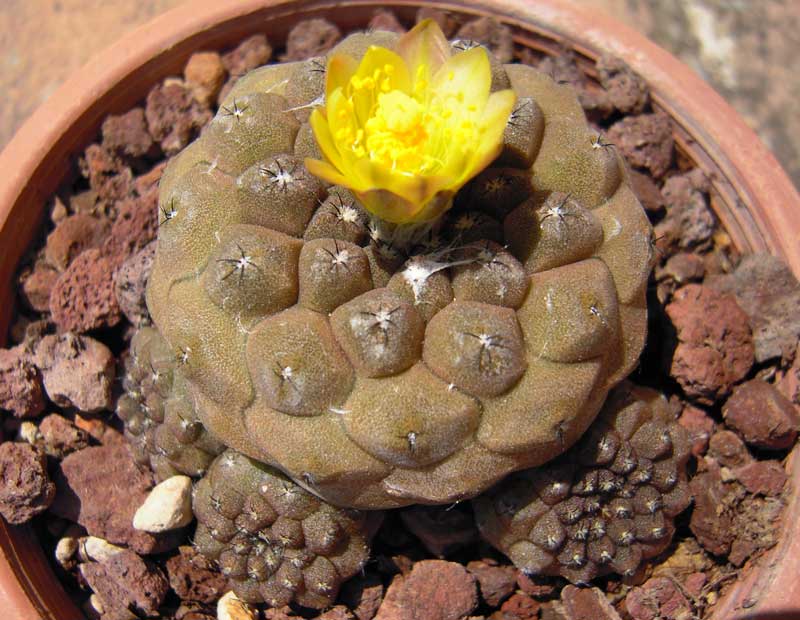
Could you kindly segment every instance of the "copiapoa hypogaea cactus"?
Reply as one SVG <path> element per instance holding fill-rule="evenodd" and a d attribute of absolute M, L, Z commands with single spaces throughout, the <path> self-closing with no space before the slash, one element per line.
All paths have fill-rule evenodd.
<path fill-rule="evenodd" d="M 528 66 L 500 64 L 483 48 L 465 40 L 448 43 L 436 25 L 428 20 L 402 37 L 384 32 L 350 35 L 324 58 L 261 67 L 240 79 L 203 135 L 170 163 L 161 181 L 158 249 L 148 288 L 148 304 L 156 329 L 136 338 L 152 351 L 171 351 L 170 386 L 156 398 L 146 394 L 163 384 L 147 373 L 153 354 L 132 356 L 131 397 L 124 401 L 128 430 L 160 476 L 175 470 L 198 475 L 224 446 L 228 451 L 211 468 L 195 499 L 202 551 L 224 562 L 236 588 L 248 599 L 325 606 L 356 564 L 331 560 L 341 554 L 362 560 L 369 531 L 359 513 L 416 504 L 445 504 L 478 496 L 511 472 L 544 472 L 583 435 L 597 415 L 607 395 L 633 368 L 644 344 L 646 321 L 645 289 L 651 261 L 651 228 L 630 186 L 620 156 L 589 128 L 574 92 Z M 527 534 L 482 510 L 485 536 L 526 568 L 583 580 L 593 571 L 572 571 L 557 547 L 545 547 L 546 558 L 518 551 Z M 332 523 L 324 550 L 304 520 L 324 506 Z M 271 480 L 281 480 L 279 493 L 302 496 L 308 510 L 284 513 L 276 507 Z M 629 570 L 632 560 L 614 559 L 631 545 L 622 541 L 598 571 Z M 233 496 L 206 490 L 226 488 L 224 459 L 231 463 Z M 175 418 L 165 405 L 179 401 L 192 410 Z M 680 480 L 684 458 L 677 451 L 671 461 Z M 614 487 L 630 482 L 612 468 Z M 668 526 L 648 539 L 669 540 Z M 146 411 L 152 397 L 165 413 Z M 324 564 L 326 579 L 308 568 Z M 681 443 L 670 436 L 669 454 Z M 615 442 L 631 439 L 619 430 Z"/>

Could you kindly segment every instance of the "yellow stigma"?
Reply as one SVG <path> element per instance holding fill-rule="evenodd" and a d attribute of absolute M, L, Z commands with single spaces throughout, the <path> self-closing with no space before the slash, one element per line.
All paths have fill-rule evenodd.
<path fill-rule="evenodd" d="M 375 46 L 370 47 L 359 64 L 347 56 L 333 56 L 328 64 L 325 110 L 314 110 L 310 120 L 318 144 L 327 161 L 305 160 L 312 173 L 330 182 L 350 188 L 368 211 L 388 221 L 399 223 L 430 221 L 448 209 L 457 190 L 489 164 L 500 152 L 505 125 L 516 97 L 511 90 L 490 93 L 491 73 L 485 49 L 476 48 L 453 55 L 450 47 L 437 25 L 428 19 L 401 38 L 395 51 Z"/>

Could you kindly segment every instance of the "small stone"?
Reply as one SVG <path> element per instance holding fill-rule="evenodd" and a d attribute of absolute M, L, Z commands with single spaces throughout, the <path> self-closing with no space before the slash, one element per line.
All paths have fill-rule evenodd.
<path fill-rule="evenodd" d="M 93 195 L 88 196 L 87 209 L 76 209 L 75 212 L 82 211 L 88 213 L 95 214 L 104 210 L 111 210 L 112 203 L 130 196 L 132 189 L 132 181 L 133 175 L 131 169 L 123 163 L 121 159 L 98 144 L 91 144 L 86 150 L 80 162 L 81 172 L 88 180 Z"/>
<path fill-rule="evenodd" d="M 75 565 L 75 559 L 78 549 L 78 539 L 70 536 L 61 538 L 56 545 L 54 555 L 58 563 L 66 570 L 71 570 Z"/>
<path fill-rule="evenodd" d="M 539 612 L 541 608 L 541 604 L 529 595 L 522 592 L 515 593 L 502 604 L 499 613 L 500 615 L 498 620 L 534 620 L 539 618 Z M 494 620 L 495 614 L 491 617 Z"/>
<path fill-rule="evenodd" d="M 368 30 L 377 31 L 375 30 L 394 32 L 400 34 L 407 32 L 405 28 L 399 21 L 393 11 L 382 9 L 377 9 L 373 15 L 368 25 Z"/>
<path fill-rule="evenodd" d="M 24 441 L 34 446 L 39 446 L 42 441 L 42 437 L 36 424 L 29 421 L 20 422 L 18 435 L 20 440 Z"/>
<path fill-rule="evenodd" d="M 720 294 L 705 286 L 698 284 L 690 284 L 677 290 L 671 303 L 667 305 L 666 311 L 677 332 L 678 344 L 674 352 L 670 372 L 689 396 L 704 404 L 713 404 L 716 399 L 728 393 L 733 385 L 745 377 L 753 363 L 753 343 L 746 315 L 738 306 L 733 296 Z"/>
<path fill-rule="evenodd" d="M 217 620 L 255 620 L 257 616 L 256 612 L 248 605 L 236 597 L 237 596 L 231 591 L 220 598 L 217 604 Z"/>
<path fill-rule="evenodd" d="M 480 593 L 484 601 L 491 606 L 497 606 L 515 590 L 517 568 L 508 565 L 500 566 L 496 561 L 489 559 L 472 561 L 467 564 L 467 570 L 475 576 L 478 581 Z"/>
<path fill-rule="evenodd" d="M 502 64 L 509 63 L 513 58 L 513 40 L 511 31 L 509 27 L 490 17 L 483 17 L 470 21 L 461 26 L 456 34 L 456 38 L 461 40 L 474 41 L 486 46 Z"/>
<path fill-rule="evenodd" d="M 708 582 L 708 576 L 704 573 L 698 571 L 687 576 L 683 584 L 684 588 L 687 592 L 690 595 L 697 598 L 702 595 L 703 589 Z"/>
<path fill-rule="evenodd" d="M 55 229 L 48 235 L 45 247 L 45 258 L 50 265 L 59 271 L 64 271 L 75 257 L 88 248 L 100 246 L 109 228 L 108 221 L 85 214 L 78 213 L 67 217 L 57 225 Z"/>
<path fill-rule="evenodd" d="M 673 160 L 674 143 L 670 118 L 665 114 L 660 112 L 652 114 L 643 114 L 636 116 L 628 116 L 612 125 L 607 134 L 607 139 L 615 145 L 633 167 L 648 169 L 654 178 L 661 178 L 669 169 Z"/>
<path fill-rule="evenodd" d="M 800 424 L 800 416 L 791 402 L 773 385 L 760 380 L 755 379 L 738 386 L 723 407 L 722 413 L 727 425 L 736 431 L 749 445 L 766 449 L 786 449 L 794 444 Z"/>
<path fill-rule="evenodd" d="M 664 198 L 667 213 L 665 219 L 656 226 L 656 236 L 659 237 L 663 234 L 673 237 L 670 242 L 683 249 L 701 246 L 710 240 L 716 229 L 716 220 L 708 205 L 706 194 L 707 182 L 704 177 L 698 177 L 698 168 L 685 174 L 672 176 L 664 184 L 661 191 Z"/>
<path fill-rule="evenodd" d="M 154 156 L 158 153 L 153 140 L 148 131 L 144 108 L 136 107 L 123 114 L 107 116 L 102 126 L 102 144 L 103 148 L 122 158 L 138 158 L 148 156 Z"/>
<path fill-rule="evenodd" d="M 10 349 L 0 349 L 0 409 L 10 411 L 15 417 L 22 418 L 34 417 L 41 413 L 45 407 L 44 391 L 40 374 L 24 344 Z"/>
<path fill-rule="evenodd" d="M 188 89 L 179 83 L 172 81 L 156 85 L 148 94 L 146 101 L 145 113 L 148 125 L 148 129 L 153 139 L 159 143 L 163 151 L 168 155 L 174 155 L 184 148 L 196 136 L 199 131 L 212 117 L 212 113 L 206 108 L 197 103 Z"/>
<path fill-rule="evenodd" d="M 227 578 L 215 567 L 213 563 L 197 552 L 190 546 L 180 546 L 178 555 L 172 557 L 165 563 L 171 587 L 182 600 L 211 604 L 218 600 L 227 589 Z"/>
<path fill-rule="evenodd" d="M 356 620 L 356 616 L 346 607 L 342 605 L 337 605 L 326 611 L 317 617 L 317 620 Z"/>
<path fill-rule="evenodd" d="M 620 620 L 619 615 L 598 588 L 580 588 L 568 584 L 561 592 L 561 601 L 564 608 L 571 620 Z"/>
<path fill-rule="evenodd" d="M 383 597 L 384 589 L 380 577 L 371 573 L 367 573 L 361 576 L 357 575 L 343 584 L 340 594 L 340 599 L 352 609 L 358 620 L 372 620 L 381 604 Z"/>
<path fill-rule="evenodd" d="M 104 562 L 126 549 L 112 544 L 104 539 L 94 536 L 88 536 L 80 539 L 78 552 L 80 559 L 84 562 L 89 561 Z"/>
<path fill-rule="evenodd" d="M 761 362 L 778 357 L 791 360 L 795 353 L 800 335 L 800 284 L 786 264 L 776 257 L 763 253 L 744 257 L 734 273 L 708 279 L 708 285 L 716 290 L 735 295 L 738 304 L 748 316 L 753 332 L 756 361 Z"/>
<path fill-rule="evenodd" d="M 735 476 L 750 493 L 768 496 L 777 496 L 781 494 L 788 478 L 783 466 L 778 461 L 772 460 L 751 462 L 733 470 Z"/>
<path fill-rule="evenodd" d="M 289 33 L 286 44 L 286 53 L 281 57 L 281 61 L 300 61 L 326 54 L 341 38 L 341 33 L 338 27 L 330 21 L 320 18 L 299 21 Z"/>
<path fill-rule="evenodd" d="M 156 238 L 158 227 L 158 182 L 161 169 L 156 170 L 159 174 L 155 175 L 155 179 L 139 177 L 136 182 L 141 186 L 136 196 L 123 201 L 118 204 L 118 213 L 110 232 L 103 245 L 102 250 L 103 254 L 108 257 L 110 263 L 115 271 L 128 258 L 146 246 Z"/>
<path fill-rule="evenodd" d="M 152 487 L 152 473 L 139 470 L 125 441 L 117 440 L 102 446 L 87 448 L 69 455 L 61 463 L 61 468 L 54 477 L 58 491 L 50 511 L 55 515 L 83 525 L 89 534 L 104 539 L 113 544 L 125 545 L 140 553 L 146 554 L 163 552 L 177 547 L 182 542 L 184 531 L 179 531 L 156 535 L 134 529 L 132 523 L 135 511 L 144 501 Z"/>
<path fill-rule="evenodd" d="M 726 555 L 730 550 L 732 542 L 735 538 L 734 521 L 738 498 L 735 484 L 723 482 L 719 464 L 707 457 L 700 462 L 698 472 L 690 481 L 690 489 L 695 502 L 690 522 L 690 527 L 698 542 L 709 552 L 716 555 Z"/>
<path fill-rule="evenodd" d="M 36 363 L 41 370 L 45 389 L 50 400 L 62 407 L 74 407 L 85 413 L 95 413 L 111 408 L 111 389 L 114 381 L 116 360 L 112 352 L 102 343 L 92 338 L 70 334 L 44 336 L 36 349 Z"/>
<path fill-rule="evenodd" d="M 194 518 L 191 505 L 192 481 L 187 475 L 175 475 L 163 481 L 154 487 L 144 502 L 135 513 L 133 520 L 133 527 L 146 532 L 157 533 L 173 530 L 188 525 Z"/>
<path fill-rule="evenodd" d="M 231 77 L 237 78 L 254 69 L 267 63 L 272 55 L 272 48 L 265 34 L 255 34 L 241 42 L 238 46 L 231 51 L 223 55 L 221 59 L 223 65 Z"/>
<path fill-rule="evenodd" d="M 139 327 L 149 322 L 149 315 L 145 297 L 147 284 L 155 257 L 156 243 L 152 242 L 126 260 L 116 272 L 114 278 L 114 290 L 117 301 L 122 312 L 134 326 Z"/>
<path fill-rule="evenodd" d="M 709 455 L 715 458 L 723 467 L 733 468 L 741 466 L 750 462 L 753 460 L 746 446 L 736 433 L 729 430 L 720 430 L 713 434 L 709 441 Z"/>
<path fill-rule="evenodd" d="M 221 58 L 217 52 L 197 52 L 191 55 L 184 69 L 184 79 L 196 101 L 204 106 L 209 106 L 216 99 L 225 79 L 226 71 Z"/>
<path fill-rule="evenodd" d="M 123 550 L 103 561 L 87 563 L 80 566 L 80 572 L 90 587 L 100 598 L 106 613 L 117 611 L 127 611 L 146 616 L 157 616 L 159 607 L 163 601 L 169 589 L 169 582 L 158 567 L 129 550 Z"/>
<path fill-rule="evenodd" d="M 62 415 L 56 414 L 50 414 L 43 419 L 39 426 L 39 430 L 45 451 L 50 456 L 60 459 L 71 453 L 89 446 L 89 435 L 83 430 L 78 428 Z"/>
<path fill-rule="evenodd" d="M 113 289 L 113 273 L 116 265 L 110 258 L 101 254 L 100 250 L 92 248 L 81 253 L 58 279 L 52 289 L 49 306 L 53 321 L 57 324 L 61 331 L 85 332 L 103 327 L 112 327 L 120 321 L 121 314 Z"/>
<path fill-rule="evenodd" d="M 649 100 L 649 91 L 646 81 L 639 76 L 623 61 L 617 57 L 607 54 L 603 54 L 598 61 L 596 67 L 601 85 L 608 95 L 608 100 L 611 106 L 623 114 L 640 114 L 646 106 Z"/>
<path fill-rule="evenodd" d="M 96 614 L 101 617 L 104 613 L 105 609 L 101 599 L 97 595 L 93 593 L 86 602 L 87 612 Z"/>
<path fill-rule="evenodd" d="M 688 431 L 693 456 L 700 456 L 704 454 L 708 448 L 709 439 L 714 432 L 716 426 L 714 420 L 703 410 L 692 405 L 685 405 L 677 422 Z"/>
<path fill-rule="evenodd" d="M 517 585 L 521 591 L 534 597 L 543 599 L 551 597 L 555 591 L 556 587 L 551 578 L 532 575 L 530 576 L 521 570 L 517 572 Z"/>
<path fill-rule="evenodd" d="M 635 170 L 630 170 L 629 174 L 632 188 L 634 192 L 647 212 L 652 213 L 658 213 L 664 206 L 664 199 L 657 185 L 650 176 Z"/>
<path fill-rule="evenodd" d="M 642 587 L 634 587 L 627 595 L 625 601 L 626 608 L 634 620 L 683 620 L 692 617 L 692 609 L 690 604 L 673 580 L 662 577 L 649 579 Z"/>
<path fill-rule="evenodd" d="M 475 609 L 478 603 L 476 580 L 464 567 L 458 564 L 441 560 L 425 560 L 415 564 L 410 574 L 406 577 L 399 575 L 395 577 L 388 589 L 376 616 L 376 620 L 461 620 Z"/>
<path fill-rule="evenodd" d="M 59 276 L 58 272 L 43 262 L 37 262 L 32 271 L 25 274 L 22 279 L 21 296 L 24 302 L 34 311 L 44 313 L 49 311 L 49 299 L 53 288 Z"/>
<path fill-rule="evenodd" d="M 680 286 L 692 281 L 697 281 L 703 278 L 705 271 L 705 263 L 702 257 L 694 253 L 680 252 L 671 256 L 663 267 L 656 269 L 656 278 L 659 280 L 670 279 Z"/>
<path fill-rule="evenodd" d="M 9 523 L 16 524 L 24 523 L 47 509 L 53 501 L 56 489 L 48 477 L 46 458 L 43 453 L 27 443 L 3 442 L 0 446 L 0 513 Z"/>

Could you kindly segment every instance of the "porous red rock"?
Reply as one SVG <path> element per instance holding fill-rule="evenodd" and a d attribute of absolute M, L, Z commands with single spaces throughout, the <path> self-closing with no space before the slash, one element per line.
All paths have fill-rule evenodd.
<path fill-rule="evenodd" d="M 48 396 L 56 404 L 63 407 L 73 407 L 85 413 L 95 413 L 111 408 L 111 392 L 115 374 L 115 357 L 108 347 L 93 338 L 68 333 L 63 335 L 46 335 L 36 347 L 36 362 L 42 373 L 43 383 Z"/>
<path fill-rule="evenodd" d="M 685 252 L 680 252 L 671 256 L 664 265 L 663 267 L 656 269 L 656 278 L 659 280 L 669 278 L 677 284 L 682 285 L 692 281 L 697 281 L 703 278 L 705 271 L 705 263 L 702 257 L 698 254 Z"/>
<path fill-rule="evenodd" d="M 56 498 L 51 508 L 53 514 L 80 524 L 91 534 L 114 544 L 125 545 L 142 554 L 157 553 L 177 547 L 183 539 L 183 530 L 162 534 L 157 536 L 134 529 L 132 522 L 135 512 L 144 501 L 153 485 L 152 474 L 141 471 L 136 465 L 124 441 L 115 441 L 102 446 L 83 449 L 68 456 L 61 462 L 61 468 L 55 479 L 57 490 Z"/>
<path fill-rule="evenodd" d="M 102 249 L 104 255 L 109 257 L 110 263 L 115 269 L 135 252 L 143 248 L 156 238 L 158 226 L 159 216 L 157 207 L 158 193 L 157 183 L 161 170 L 157 170 L 158 175 L 150 174 L 146 180 L 137 180 L 140 188 L 137 192 L 137 196 L 128 199 L 118 204 L 118 214 L 108 236 L 104 242 Z"/>
<path fill-rule="evenodd" d="M 94 592 L 99 596 L 103 603 L 104 612 L 108 614 L 129 611 L 138 616 L 155 617 L 169 589 L 169 583 L 160 569 L 154 564 L 145 560 L 131 550 L 124 550 L 115 554 L 102 562 L 92 562 L 80 565 L 80 573 Z"/>
<path fill-rule="evenodd" d="M 705 404 L 711 404 L 718 398 L 728 393 L 734 384 L 745 377 L 753 363 L 753 342 L 746 316 L 732 296 L 720 294 L 705 286 L 698 284 L 691 284 L 676 290 L 671 303 L 667 305 L 666 311 L 677 332 L 678 344 L 674 352 L 670 372 L 689 396 Z"/>
<path fill-rule="evenodd" d="M 599 589 L 595 588 L 579 588 L 568 584 L 561 592 L 561 602 L 567 617 L 571 620 L 620 620 L 619 615 Z"/>
<path fill-rule="evenodd" d="M 146 323 L 148 318 L 145 296 L 147 283 L 152 267 L 156 249 L 156 244 L 151 242 L 144 248 L 127 259 L 114 274 L 114 288 L 117 301 L 122 312 L 133 325 L 140 326 Z"/>
<path fill-rule="evenodd" d="M 698 473 L 688 482 L 694 499 L 694 508 L 690 522 L 690 527 L 698 542 L 709 552 L 716 555 L 727 555 L 736 536 L 734 521 L 736 514 L 736 505 L 741 496 L 738 490 L 743 487 L 734 484 L 723 482 L 719 464 L 713 459 L 706 458 L 700 462 Z"/>
<path fill-rule="evenodd" d="M 48 263 L 59 271 L 65 270 L 73 259 L 82 252 L 91 247 L 99 247 L 108 231 L 109 225 L 107 220 L 98 218 L 82 213 L 66 216 L 47 237 L 45 249 L 45 256 Z"/>
<path fill-rule="evenodd" d="M 692 616 L 692 607 L 673 579 L 662 577 L 650 578 L 640 587 L 635 587 L 626 595 L 625 604 L 628 612 L 634 620 L 684 620 Z"/>
<path fill-rule="evenodd" d="M 673 159 L 674 141 L 672 133 L 671 121 L 667 115 L 660 112 L 626 117 L 611 126 L 607 133 L 608 140 L 616 146 L 632 166 L 646 169 L 656 178 L 662 177 L 670 167 Z"/>
<path fill-rule="evenodd" d="M 133 173 L 120 159 L 98 144 L 91 144 L 86 150 L 81 161 L 81 173 L 88 179 L 90 187 L 94 194 L 91 209 L 93 213 L 97 207 L 108 207 L 118 200 L 128 197 L 132 189 Z"/>
<path fill-rule="evenodd" d="M 84 332 L 103 327 L 111 327 L 117 324 L 122 315 L 113 290 L 113 273 L 116 266 L 111 258 L 103 255 L 99 249 L 92 248 L 79 255 L 59 278 L 52 290 L 49 305 L 53 320 L 58 326 L 60 331 Z"/>
<path fill-rule="evenodd" d="M 784 468 L 778 461 L 772 460 L 756 461 L 741 466 L 733 470 L 734 475 L 750 493 L 768 496 L 776 496 L 780 495 L 786 483 L 788 477 Z"/>
<path fill-rule="evenodd" d="M 632 169 L 629 172 L 632 187 L 645 210 L 651 213 L 655 213 L 664 208 L 664 199 L 658 186 L 649 175 L 640 172 Z"/>
<path fill-rule="evenodd" d="M 49 479 L 45 454 L 26 443 L 17 443 L 8 441 L 0 444 L 0 513 L 9 523 L 16 524 L 24 523 L 47 509 L 53 501 L 55 494 L 55 486 Z"/>
<path fill-rule="evenodd" d="M 227 71 L 231 77 L 236 78 L 251 70 L 267 63 L 272 55 L 272 48 L 265 34 L 256 34 L 245 39 L 234 49 L 222 55 L 221 59 L 223 66 Z"/>
<path fill-rule="evenodd" d="M 284 61 L 293 61 L 304 60 L 325 54 L 341 39 L 342 35 L 338 27 L 330 21 L 320 18 L 299 21 L 289 32 L 286 44 L 286 52 L 280 59 Z"/>
<path fill-rule="evenodd" d="M 556 586 L 551 578 L 532 575 L 527 575 L 522 571 L 517 571 L 517 585 L 521 591 L 536 598 L 543 599 L 551 597 L 556 590 Z"/>
<path fill-rule="evenodd" d="M 702 246 L 710 240 L 716 228 L 716 220 L 708 205 L 706 195 L 708 191 L 708 180 L 699 169 L 695 168 L 687 173 L 673 176 L 666 180 L 661 190 L 666 205 L 666 217 L 655 226 L 655 237 L 666 237 L 671 244 L 683 249 Z"/>
<path fill-rule="evenodd" d="M 539 618 L 539 612 L 542 606 L 539 602 L 534 599 L 529 595 L 521 592 L 515 593 L 503 603 L 500 610 L 491 616 L 491 620 L 534 620 Z"/>
<path fill-rule="evenodd" d="M 30 308 L 37 312 L 49 312 L 49 301 L 52 289 L 59 277 L 59 273 L 44 262 L 37 262 L 32 271 L 29 272 L 23 276 L 21 289 L 20 293 L 23 300 Z"/>
<path fill-rule="evenodd" d="M 749 445 L 767 449 L 784 449 L 793 445 L 800 427 L 800 417 L 791 402 L 772 385 L 755 378 L 737 387 L 725 403 L 722 411 L 726 424 L 736 431 Z"/>
<path fill-rule="evenodd" d="M 760 362 L 779 357 L 790 360 L 794 357 L 800 335 L 800 284 L 786 264 L 779 259 L 768 254 L 760 253 L 744 257 L 734 273 L 710 278 L 707 283 L 712 288 L 724 293 L 732 293 L 749 318 L 753 333 L 756 360 Z"/>
<path fill-rule="evenodd" d="M 58 414 L 50 414 L 44 418 L 39 425 L 39 431 L 42 437 L 43 446 L 47 454 L 56 458 L 61 459 L 73 452 L 89 447 L 89 434 L 76 426 L 63 416 Z"/>
<path fill-rule="evenodd" d="M 372 620 L 377 612 L 383 599 L 384 590 L 381 579 L 376 574 L 366 573 L 362 575 L 357 575 L 343 585 L 340 594 L 340 599 L 348 605 L 358 620 Z"/>
<path fill-rule="evenodd" d="M 694 456 L 700 456 L 706 452 L 709 443 L 709 439 L 714 432 L 716 426 L 714 421 L 703 409 L 690 405 L 686 405 L 683 409 L 677 422 L 688 431 L 690 440 L 692 447 L 692 452 Z"/>
<path fill-rule="evenodd" d="M 149 133 L 167 155 L 175 154 L 185 147 L 211 118 L 211 112 L 195 100 L 188 88 L 177 82 L 172 81 L 157 85 L 149 92 L 146 100 L 145 115 L 147 120 Z"/>
<path fill-rule="evenodd" d="M 470 21 L 461 26 L 456 34 L 456 39 L 476 42 L 486 46 L 495 56 L 500 63 L 510 63 L 513 57 L 513 40 L 511 31 L 509 27 L 490 17 L 482 17 Z"/>
<path fill-rule="evenodd" d="M 105 150 L 123 158 L 138 158 L 146 156 L 153 156 L 157 154 L 152 136 L 148 132 L 144 109 L 140 107 L 135 107 L 122 115 L 108 115 L 102 125 L 102 145 Z"/>
<path fill-rule="evenodd" d="M 183 601 L 195 601 L 209 604 L 214 603 L 228 590 L 227 579 L 214 564 L 189 546 L 180 546 L 178 554 L 167 560 L 166 565 L 170 586 Z"/>
<path fill-rule="evenodd" d="M 515 590 L 517 569 L 509 565 L 499 565 L 497 561 L 489 559 L 470 561 L 465 568 L 478 579 L 479 590 L 482 598 L 489 606 L 497 606 Z"/>
<path fill-rule="evenodd" d="M 197 52 L 191 55 L 184 68 L 184 79 L 196 101 L 205 106 L 209 106 L 216 98 L 224 82 L 226 75 L 226 71 L 221 58 L 217 52 L 210 52 Z"/>
<path fill-rule="evenodd" d="M 732 431 L 725 429 L 715 432 L 710 438 L 708 444 L 708 452 L 720 465 L 731 468 L 742 466 L 752 461 L 753 459 L 744 443 L 738 435 Z"/>
<path fill-rule="evenodd" d="M 596 67 L 601 85 L 606 92 L 609 104 L 615 109 L 623 114 L 640 114 L 647 105 L 649 98 L 649 90 L 645 81 L 640 77 L 621 59 L 604 53 L 597 62 Z"/>
<path fill-rule="evenodd" d="M 0 409 L 9 411 L 15 416 L 21 418 L 33 417 L 41 413 L 45 407 L 44 392 L 39 372 L 24 344 L 8 349 L 0 349 Z"/>
<path fill-rule="evenodd" d="M 407 32 L 405 28 L 399 21 L 394 13 L 389 10 L 379 9 L 375 11 L 368 24 L 368 30 L 378 30 L 394 32 L 400 34 Z"/>
<path fill-rule="evenodd" d="M 375 617 L 376 620 L 462 620 L 474 610 L 478 603 L 476 580 L 462 565 L 441 560 L 425 560 L 415 564 L 408 577 L 396 576 L 387 591 L 384 600 Z"/>
<path fill-rule="evenodd" d="M 346 607 L 342 605 L 337 605 L 332 608 L 324 612 L 316 618 L 318 620 L 356 620 L 355 615 Z"/>

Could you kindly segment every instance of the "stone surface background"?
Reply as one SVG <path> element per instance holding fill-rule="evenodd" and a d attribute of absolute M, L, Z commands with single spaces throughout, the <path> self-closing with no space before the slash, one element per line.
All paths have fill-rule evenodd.
<path fill-rule="evenodd" d="M 796 0 L 586 0 L 571 0 L 578 5 L 602 9 L 651 38 L 687 63 L 733 104 L 776 154 L 797 185 L 800 186 L 800 118 L 796 103 L 800 97 L 800 74 L 795 56 L 800 46 L 800 3 Z M 185 0 L 0 0 L 0 92 L 0 147 L 5 145 L 17 129 L 39 104 L 47 98 L 70 73 L 78 69 L 90 56 L 101 51 L 128 31 Z"/>

